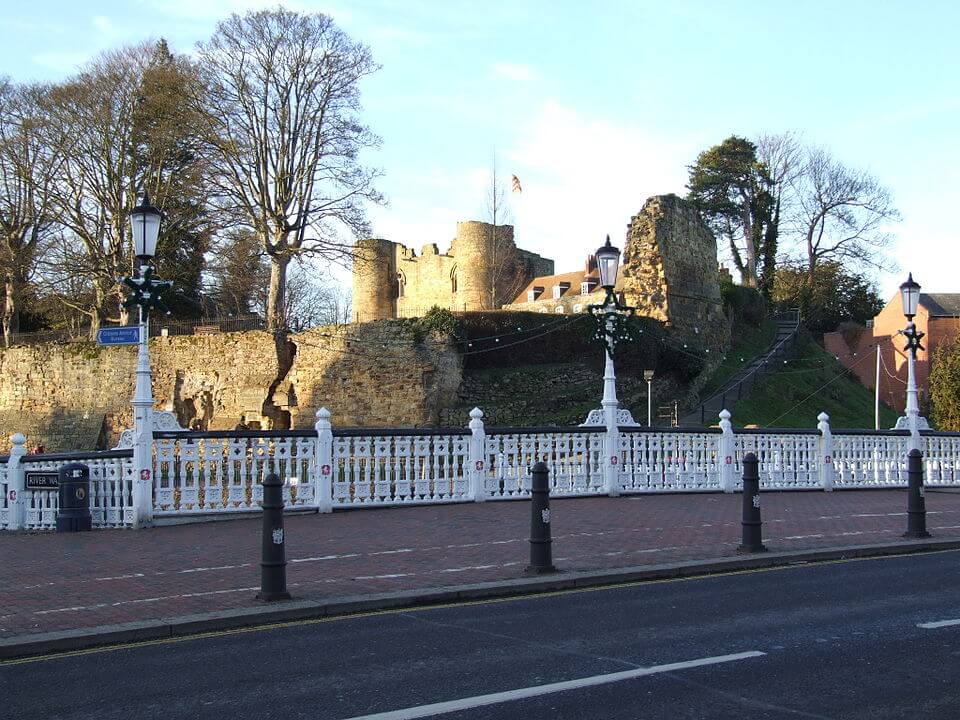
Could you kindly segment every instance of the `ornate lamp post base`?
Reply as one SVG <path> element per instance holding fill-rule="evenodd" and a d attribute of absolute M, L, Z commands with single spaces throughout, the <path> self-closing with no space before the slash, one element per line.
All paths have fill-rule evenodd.
<path fill-rule="evenodd" d="M 898 418 L 893 429 L 900 430 L 910 430 L 911 428 L 908 416 L 904 415 Z M 919 430 L 928 430 L 930 427 L 926 418 L 922 416 L 917 416 L 917 425 Z"/>

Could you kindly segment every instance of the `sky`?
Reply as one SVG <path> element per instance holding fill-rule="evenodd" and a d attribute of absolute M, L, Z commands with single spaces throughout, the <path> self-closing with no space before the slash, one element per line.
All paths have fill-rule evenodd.
<path fill-rule="evenodd" d="M 509 184 L 511 173 L 520 179 L 524 192 L 508 197 L 518 246 L 555 259 L 557 272 L 577 269 L 608 233 L 622 247 L 628 222 L 650 195 L 686 192 L 687 170 L 700 152 L 734 134 L 750 138 L 792 130 L 807 143 L 824 147 L 850 167 L 866 170 L 890 189 L 903 220 L 888 227 L 895 239 L 887 254 L 898 270 L 874 275 L 882 297 L 891 298 L 909 270 L 926 292 L 960 292 L 956 189 L 949 169 L 960 167 L 957 120 L 960 115 L 960 3 L 944 0 L 668 1 L 573 1 L 340 0 L 285 2 L 286 8 L 328 13 L 353 39 L 367 44 L 382 69 L 362 82 L 363 119 L 383 142 L 363 158 L 384 173 L 379 185 L 389 205 L 369 209 L 374 234 L 416 248 L 433 242 L 446 251 L 459 219 L 488 219 L 486 198 L 495 157 L 498 175 Z M 0 73 L 20 82 L 63 80 L 101 51 L 163 36 L 174 51 L 189 53 L 228 15 L 275 5 L 247 0 L 145 0 L 58 2 L 39 0 L 7 9 L 0 31 Z"/>

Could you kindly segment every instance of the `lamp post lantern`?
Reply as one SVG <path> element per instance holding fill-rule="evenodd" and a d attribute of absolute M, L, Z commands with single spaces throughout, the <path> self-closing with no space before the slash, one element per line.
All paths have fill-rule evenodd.
<path fill-rule="evenodd" d="M 132 402 L 134 417 L 134 468 L 133 487 L 134 527 L 143 527 L 151 524 L 153 503 L 152 495 L 153 483 L 152 470 L 153 406 L 151 369 L 149 355 L 149 314 L 152 309 L 166 309 L 159 294 L 173 283 L 154 278 L 151 262 L 156 250 L 162 213 L 150 204 L 149 197 L 145 191 L 141 204 L 131 211 L 131 229 L 138 266 L 136 276 L 122 280 L 130 290 L 124 306 L 128 308 L 138 307 L 139 334 L 135 389 Z"/>
<path fill-rule="evenodd" d="M 605 355 L 604 388 L 600 411 L 591 411 L 584 425 L 604 425 L 607 430 L 604 443 L 604 476 L 607 493 L 611 496 L 619 495 L 617 479 L 619 470 L 618 425 L 637 425 L 628 410 L 620 410 L 616 392 L 616 382 L 613 355 L 619 341 L 630 339 L 631 333 L 626 321 L 634 314 L 635 308 L 621 304 L 614 291 L 619 267 L 620 250 L 612 245 L 608 234 L 605 244 L 596 251 L 595 256 L 605 297 L 602 303 L 588 306 L 589 312 L 596 319 L 595 339 L 603 346 Z"/>
<path fill-rule="evenodd" d="M 925 350 L 920 341 L 926 334 L 917 330 L 913 319 L 918 311 L 921 286 L 914 281 L 910 272 L 907 280 L 900 287 L 903 310 L 908 325 L 901 333 L 908 339 L 904 349 L 908 354 L 908 375 L 905 413 L 896 423 L 896 429 L 908 429 L 910 433 L 909 449 L 920 449 L 920 430 L 929 428 L 926 419 L 920 416 L 915 371 L 917 350 Z"/>

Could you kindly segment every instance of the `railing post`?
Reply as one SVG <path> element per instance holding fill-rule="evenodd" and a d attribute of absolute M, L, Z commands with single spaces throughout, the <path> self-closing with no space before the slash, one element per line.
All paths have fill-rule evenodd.
<path fill-rule="evenodd" d="M 818 416 L 818 428 L 821 434 L 819 440 L 819 471 L 821 487 L 826 491 L 832 491 L 834 487 L 834 474 L 833 449 L 832 436 L 829 423 L 829 417 L 825 412 L 821 412 Z"/>
<path fill-rule="evenodd" d="M 319 513 L 327 513 L 332 512 L 333 449 L 331 445 L 333 441 L 331 419 L 331 413 L 327 408 L 323 407 L 316 411 L 317 420 L 315 426 L 317 434 L 317 440 L 315 452 L 315 502 Z"/>
<path fill-rule="evenodd" d="M 470 495 L 475 502 L 483 502 L 486 498 L 484 479 L 486 475 L 485 458 L 485 432 L 483 420 L 483 411 L 476 407 L 470 411 L 470 418 L 469 427 L 472 433 L 469 450 L 469 465 L 468 472 L 470 491 Z"/>
<path fill-rule="evenodd" d="M 735 485 L 735 480 L 733 459 L 734 453 L 734 435 L 731 420 L 731 413 L 723 408 L 719 414 L 722 433 L 720 440 L 719 452 L 720 458 L 720 486 L 722 491 L 726 493 L 733 493 Z"/>
<path fill-rule="evenodd" d="M 9 516 L 8 529 L 13 530 L 23 529 L 25 520 L 25 476 L 20 460 L 26 453 L 25 443 L 27 438 L 21 433 L 15 433 L 11 438 L 12 445 L 7 466 L 8 490 L 7 504 Z"/>

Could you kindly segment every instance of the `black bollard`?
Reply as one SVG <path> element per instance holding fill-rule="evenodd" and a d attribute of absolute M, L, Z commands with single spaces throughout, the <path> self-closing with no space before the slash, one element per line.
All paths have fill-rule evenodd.
<path fill-rule="evenodd" d="M 925 507 L 922 455 L 918 449 L 914 448 L 908 452 L 908 527 L 903 537 L 924 538 L 932 536 L 926 530 Z"/>
<path fill-rule="evenodd" d="M 544 462 L 537 462 L 532 469 L 531 503 L 530 563 L 525 570 L 526 574 L 543 574 L 555 572 L 556 568 L 552 563 L 552 544 L 550 520 L 548 468 Z"/>
<path fill-rule="evenodd" d="M 287 600 L 291 597 L 286 587 L 285 541 L 283 523 L 283 483 L 277 474 L 269 473 L 262 482 L 263 490 L 262 558 L 261 563 L 261 589 L 256 598 L 267 601 Z"/>
<path fill-rule="evenodd" d="M 738 549 L 738 553 L 747 553 L 762 552 L 767 550 L 762 541 L 762 524 L 760 506 L 758 459 L 754 453 L 747 453 L 743 459 L 742 521 L 742 543 Z"/>

